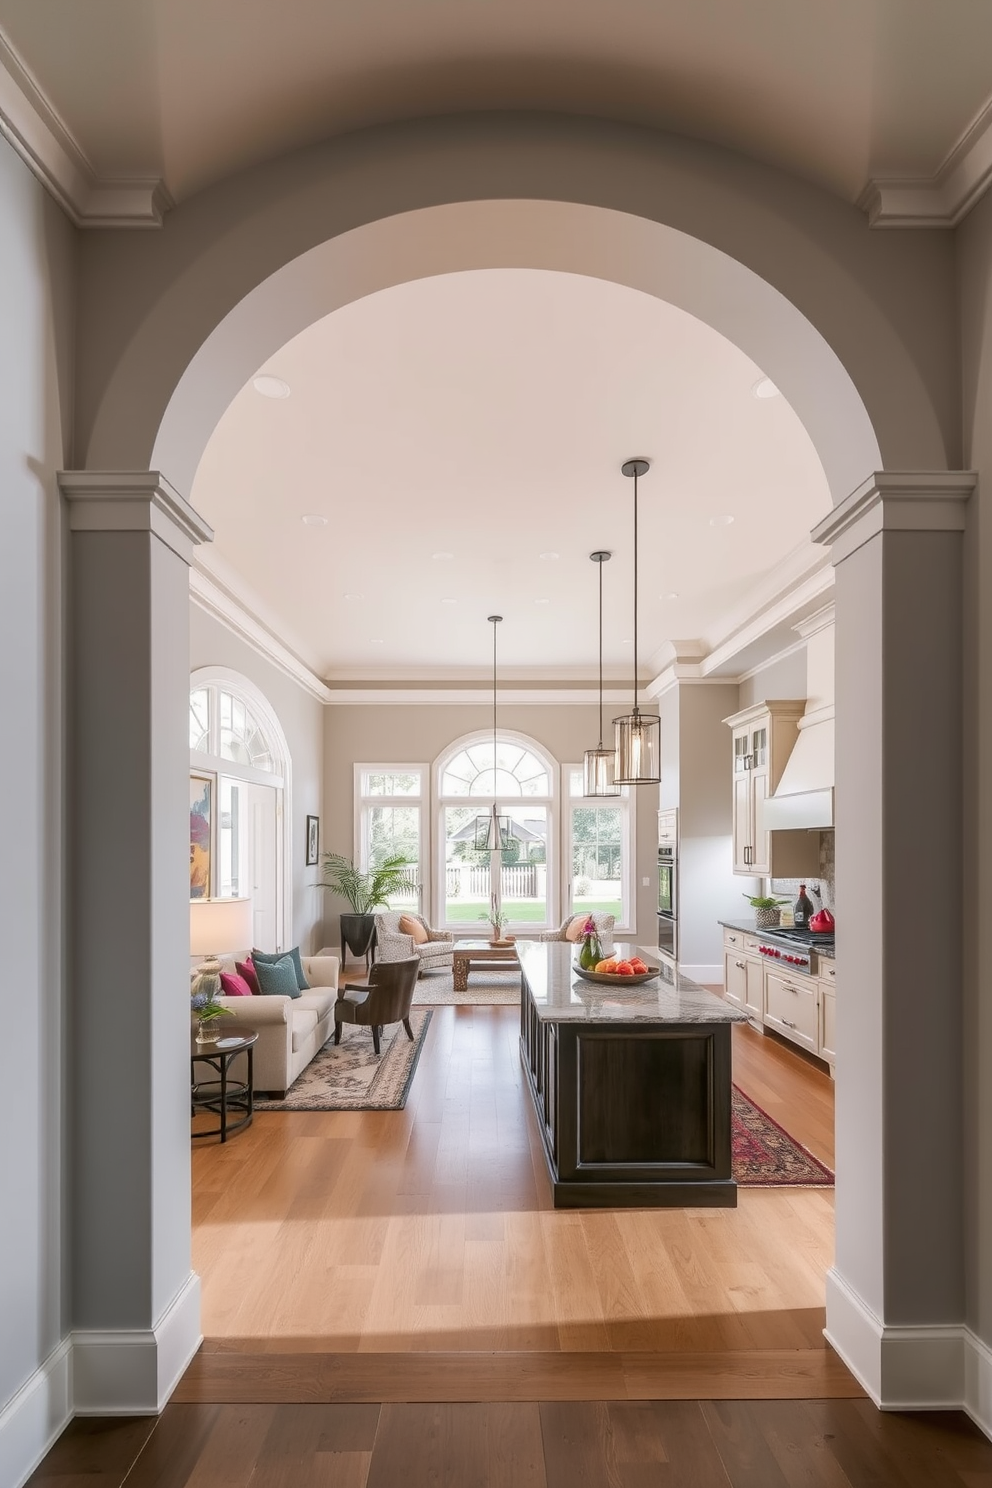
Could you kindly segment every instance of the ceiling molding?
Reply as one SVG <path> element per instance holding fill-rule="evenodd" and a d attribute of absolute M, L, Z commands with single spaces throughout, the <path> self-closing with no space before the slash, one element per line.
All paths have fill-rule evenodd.
<path fill-rule="evenodd" d="M 0 30 L 0 133 L 77 227 L 160 227 L 166 211 L 174 204 L 161 178 L 101 179 L 75 136 L 6 36 Z"/>
<path fill-rule="evenodd" d="M 870 180 L 856 203 L 866 212 L 872 228 L 954 228 L 968 213 L 992 183 L 992 99 L 989 99 L 950 151 L 934 175 L 928 177 L 880 176 Z"/>
<path fill-rule="evenodd" d="M 443 688 L 435 687 L 419 689 L 405 688 L 399 684 L 389 687 L 352 687 L 332 690 L 328 701 L 333 704 L 394 706 L 399 705 L 479 705 L 492 706 L 492 690 L 459 683 L 453 683 Z M 538 706 L 579 705 L 597 705 L 599 697 L 598 687 L 554 689 L 547 685 L 543 690 L 505 688 L 501 686 L 498 693 L 499 704 Z M 604 693 L 604 702 L 629 707 L 630 693 Z"/>
<path fill-rule="evenodd" d="M 222 624 L 244 642 L 257 654 L 295 681 L 306 691 L 323 703 L 333 702 L 334 696 L 325 683 L 214 580 L 193 565 L 190 569 L 190 600 Z"/>

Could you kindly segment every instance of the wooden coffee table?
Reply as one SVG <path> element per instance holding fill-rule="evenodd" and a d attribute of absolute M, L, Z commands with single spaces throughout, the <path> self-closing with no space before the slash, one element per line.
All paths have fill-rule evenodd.
<path fill-rule="evenodd" d="M 461 941 L 454 944 L 452 964 L 453 968 L 453 986 L 455 991 L 466 991 L 470 967 L 482 963 L 502 963 L 515 967 L 519 965 L 515 945 L 497 947 L 486 941 Z"/>

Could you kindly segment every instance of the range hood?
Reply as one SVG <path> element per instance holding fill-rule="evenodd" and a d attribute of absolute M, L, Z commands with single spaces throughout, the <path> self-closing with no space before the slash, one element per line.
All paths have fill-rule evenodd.
<path fill-rule="evenodd" d="M 774 793 L 761 806 L 761 826 L 767 831 L 833 828 L 834 822 L 834 607 L 831 603 L 794 628 L 807 640 L 807 707 L 798 724 L 798 737 Z"/>

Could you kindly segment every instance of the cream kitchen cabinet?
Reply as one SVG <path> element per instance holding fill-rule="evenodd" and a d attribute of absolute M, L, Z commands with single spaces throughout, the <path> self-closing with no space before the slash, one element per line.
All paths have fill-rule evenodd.
<path fill-rule="evenodd" d="M 817 877 L 819 873 L 819 834 L 800 831 L 765 832 L 761 826 L 761 807 L 764 800 L 774 793 L 797 738 L 797 725 L 806 708 L 806 699 L 775 699 L 761 702 L 724 720 L 733 734 L 733 872 L 754 877 Z"/>
<path fill-rule="evenodd" d="M 790 977 L 770 968 L 766 970 L 764 1024 L 816 1055 L 819 1048 L 819 1008 L 818 983 L 815 978 L 797 975 Z"/>
<path fill-rule="evenodd" d="M 836 1062 L 836 1039 L 835 1028 L 836 1006 L 835 970 L 833 960 L 821 958 L 819 962 L 819 1043 L 818 1054 L 828 1063 L 833 1076 Z"/>
<path fill-rule="evenodd" d="M 751 1021 L 760 1028 L 763 1024 L 765 963 L 758 952 L 759 939 L 725 927 L 724 936 L 724 989 L 726 998 L 747 1013 Z"/>

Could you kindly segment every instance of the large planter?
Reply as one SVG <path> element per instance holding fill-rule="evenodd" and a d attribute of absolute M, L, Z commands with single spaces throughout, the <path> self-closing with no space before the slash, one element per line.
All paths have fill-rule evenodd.
<path fill-rule="evenodd" d="M 340 915 L 340 933 L 342 956 L 344 962 L 346 946 L 356 958 L 368 958 L 370 951 L 374 946 L 375 930 L 374 915 L 350 913 Z"/>

